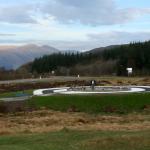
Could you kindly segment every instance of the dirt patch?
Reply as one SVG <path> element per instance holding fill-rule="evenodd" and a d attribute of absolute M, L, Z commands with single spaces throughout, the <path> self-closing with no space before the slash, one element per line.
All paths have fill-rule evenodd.
<path fill-rule="evenodd" d="M 0 113 L 5 113 L 3 114 L 10 113 L 23 112 L 27 112 L 35 110 L 35 108 L 32 104 L 31 106 L 27 105 L 28 101 L 29 100 L 26 100 L 22 101 L 11 101 L 7 102 L 1 101 L 0 104 Z"/>
<path fill-rule="evenodd" d="M 18 83 L 4 84 L 0 84 L 0 93 L 10 92 L 21 91 L 33 89 L 49 88 L 57 87 L 66 86 L 75 86 L 79 85 L 77 86 L 89 85 L 89 82 L 83 80 L 81 81 L 75 81 L 77 80 L 73 81 L 59 82 L 47 82 L 31 83 Z"/>
<path fill-rule="evenodd" d="M 78 79 L 74 77 L 73 79 L 73 76 L 71 80 L 67 79 L 63 79 L 61 76 L 59 80 L 57 76 L 56 80 L 55 78 L 53 79 L 49 78 L 51 79 L 41 82 L 40 81 L 40 80 L 36 82 L 32 82 L 16 83 L 15 82 L 11 83 L 12 82 L 5 84 L 0 84 L 0 93 L 9 92 L 17 91 L 21 91 L 33 89 L 48 88 L 58 87 L 67 86 L 83 86 L 90 85 L 91 80 L 96 80 L 97 85 L 106 86 L 116 86 L 135 85 L 150 85 L 150 78 L 130 78 L 112 77 L 100 77 L 102 78 L 94 77 L 82 77 Z"/>
<path fill-rule="evenodd" d="M 39 111 L 27 112 L 23 112 L 11 114 L 0 114 L 0 134 L 6 134 L 27 133 L 40 133 L 52 131 L 58 131 L 63 129 L 64 128 L 83 130 L 96 130 L 123 131 L 130 130 L 134 131 L 145 130 L 150 130 L 150 116 L 148 115 L 133 114 L 121 116 L 116 116 L 96 115 L 98 116 L 82 113 L 73 113 L 67 112 L 69 113 L 64 113 L 57 111 L 45 110 L 41 110 Z"/>

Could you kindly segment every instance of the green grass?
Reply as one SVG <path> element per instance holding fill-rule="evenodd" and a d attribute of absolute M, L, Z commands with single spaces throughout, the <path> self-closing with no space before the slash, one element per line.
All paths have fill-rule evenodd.
<path fill-rule="evenodd" d="M 93 113 L 104 113 L 108 112 L 121 113 L 138 112 L 143 111 L 144 106 L 150 106 L 150 93 L 143 93 L 141 94 L 127 94 L 111 95 L 81 95 L 59 95 L 43 97 L 33 97 L 30 102 L 39 108 L 42 107 L 46 107 L 55 110 L 66 111 L 70 108 L 73 107 L 82 112 Z"/>
<path fill-rule="evenodd" d="M 12 97 L 16 97 L 17 95 L 22 93 L 22 91 L 19 91 L 15 92 L 8 92 L 0 94 L 0 98 L 5 98 Z M 24 93 L 27 94 L 31 95 L 33 92 L 33 90 L 25 90 Z"/>
<path fill-rule="evenodd" d="M 0 149 L 3 150 L 149 150 L 150 148 L 150 133 L 149 131 L 141 132 L 111 132 L 91 131 L 77 131 L 63 130 L 59 132 L 54 132 L 42 134 L 21 135 L 13 136 L 1 136 L 0 139 Z"/>

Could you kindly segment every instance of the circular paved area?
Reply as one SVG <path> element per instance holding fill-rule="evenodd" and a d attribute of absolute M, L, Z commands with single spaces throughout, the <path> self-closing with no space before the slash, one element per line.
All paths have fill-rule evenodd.
<path fill-rule="evenodd" d="M 150 86 L 95 86 L 94 90 L 89 86 L 83 86 L 81 87 L 67 87 L 55 88 L 43 89 L 35 90 L 33 93 L 33 95 L 38 96 L 44 96 L 56 94 L 105 94 L 122 93 L 129 93 L 146 92 L 150 92 Z"/>

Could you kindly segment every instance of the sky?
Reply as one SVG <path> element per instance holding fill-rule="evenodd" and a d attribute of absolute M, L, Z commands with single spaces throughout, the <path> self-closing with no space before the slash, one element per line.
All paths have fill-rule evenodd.
<path fill-rule="evenodd" d="M 48 45 L 52 46 L 61 50 L 89 50 L 94 48 L 107 46 L 109 45 L 124 44 L 132 42 L 150 40 L 150 0 L 0 0 L 0 45 L 14 45 L 31 44 Z"/>

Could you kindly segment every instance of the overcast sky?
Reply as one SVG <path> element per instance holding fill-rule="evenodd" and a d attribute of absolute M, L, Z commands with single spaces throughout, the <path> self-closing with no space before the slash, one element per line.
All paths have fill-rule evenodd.
<path fill-rule="evenodd" d="M 9 44 L 27 44 L 31 43 L 40 44 L 47 44 L 56 48 L 61 49 L 88 50 L 93 48 L 116 44 L 120 44 L 127 43 L 135 41 L 141 41 L 150 40 L 150 0 L 0 0 L 0 44 L 6 45 Z"/>

